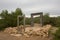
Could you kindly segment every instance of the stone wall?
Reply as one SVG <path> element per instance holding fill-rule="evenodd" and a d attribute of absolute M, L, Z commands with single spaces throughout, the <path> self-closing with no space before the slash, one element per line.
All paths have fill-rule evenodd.
<path fill-rule="evenodd" d="M 23 26 L 19 26 L 22 27 L 19 32 L 22 34 L 20 35 L 23 35 L 27 37 L 35 36 L 48 37 L 48 32 L 52 26 L 50 25 L 45 25 L 47 26 L 39 27 L 34 26 L 36 27 L 26 27 L 25 30 Z M 14 28 L 8 27 L 10 28 L 7 28 L 3 31 L 10 34 L 17 34 L 18 32 L 17 28 L 18 29 L 17 27 L 12 27 Z"/>

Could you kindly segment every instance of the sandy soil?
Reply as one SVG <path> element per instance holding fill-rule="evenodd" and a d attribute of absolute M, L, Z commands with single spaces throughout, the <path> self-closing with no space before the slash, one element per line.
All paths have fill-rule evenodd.
<path fill-rule="evenodd" d="M 42 38 L 39 36 L 33 36 L 29 38 L 23 37 L 25 36 L 19 37 L 13 36 L 3 32 L 0 32 L 0 40 L 50 40 L 52 38 Z"/>

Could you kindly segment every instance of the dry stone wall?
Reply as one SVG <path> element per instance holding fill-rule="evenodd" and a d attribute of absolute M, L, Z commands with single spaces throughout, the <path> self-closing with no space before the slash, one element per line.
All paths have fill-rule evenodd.
<path fill-rule="evenodd" d="M 27 37 L 35 36 L 48 37 L 48 32 L 52 26 L 50 25 L 45 25 L 47 26 L 39 27 L 34 26 L 36 27 L 26 27 L 24 30 L 23 26 L 21 30 L 23 30 L 19 32 L 22 32 L 21 36 L 22 34 Z M 10 34 L 17 34 L 18 32 L 17 28 L 18 29 L 17 27 L 12 27 L 14 28 L 8 27 L 10 28 L 7 28 L 3 31 Z M 20 27 L 21 27 L 21 26 L 20 25 Z"/>

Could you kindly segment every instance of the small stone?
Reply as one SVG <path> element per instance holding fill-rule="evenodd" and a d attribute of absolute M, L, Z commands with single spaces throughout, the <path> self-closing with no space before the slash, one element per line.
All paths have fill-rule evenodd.
<path fill-rule="evenodd" d="M 10 34 L 13 36 L 19 37 L 23 35 L 20 34 Z"/>

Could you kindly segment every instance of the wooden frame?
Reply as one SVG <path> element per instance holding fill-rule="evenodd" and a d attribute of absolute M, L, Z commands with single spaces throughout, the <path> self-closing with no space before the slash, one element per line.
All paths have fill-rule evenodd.
<path fill-rule="evenodd" d="M 31 26 L 34 26 L 33 16 L 38 15 L 40 15 L 40 25 L 43 26 L 43 12 L 39 12 L 41 13 L 32 13 L 31 16 Z"/>

